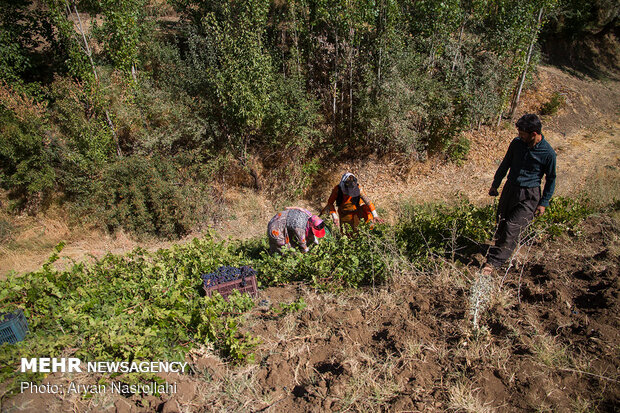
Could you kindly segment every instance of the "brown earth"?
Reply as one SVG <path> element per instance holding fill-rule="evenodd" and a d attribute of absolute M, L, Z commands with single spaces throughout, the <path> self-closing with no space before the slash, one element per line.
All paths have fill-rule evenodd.
<path fill-rule="evenodd" d="M 75 396 L 19 394 L 1 405 L 3 411 L 205 412 L 209 411 L 280 412 L 342 412 L 346 411 L 441 412 L 445 411 L 490 412 L 550 411 L 613 412 L 620 406 L 620 299 L 620 227 L 617 221 L 604 216 L 593 216 L 583 223 L 578 234 L 538 243 L 516 256 L 510 270 L 495 277 L 491 299 L 482 315 L 478 330 L 472 327 L 470 296 L 476 277 L 471 269 L 445 262 L 425 273 L 405 267 L 399 268 L 394 280 L 385 286 L 336 294 L 320 293 L 302 284 L 261 290 L 259 299 L 268 300 L 246 315 L 245 330 L 260 339 L 255 363 L 237 367 L 226 363 L 209 349 L 195 350 L 187 357 L 193 364 L 191 375 L 162 377 L 179 387 L 176 396 L 124 396 L 106 393 L 86 399 Z M 99 377 L 50 375 L 45 381 L 57 384 L 73 382 L 96 383 Z M 278 303 L 288 303 L 301 297 L 308 304 L 305 309 L 284 314 L 274 311 Z"/>

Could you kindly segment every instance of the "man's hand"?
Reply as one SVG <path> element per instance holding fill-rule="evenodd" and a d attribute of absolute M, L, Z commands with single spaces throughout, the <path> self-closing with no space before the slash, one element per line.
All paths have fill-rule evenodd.
<path fill-rule="evenodd" d="M 546 208 L 545 206 L 541 206 L 539 205 L 536 209 L 534 214 L 537 218 L 538 217 L 544 214 Z"/>
<path fill-rule="evenodd" d="M 489 190 L 488 194 L 491 196 L 495 196 L 494 197 L 499 195 L 498 190 L 497 192 L 497 188 L 491 187 Z"/>

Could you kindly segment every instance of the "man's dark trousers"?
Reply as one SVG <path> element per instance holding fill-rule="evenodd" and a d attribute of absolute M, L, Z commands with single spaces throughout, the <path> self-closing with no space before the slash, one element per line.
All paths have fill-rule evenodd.
<path fill-rule="evenodd" d="M 495 236 L 495 245 L 489 249 L 487 260 L 488 263 L 496 267 L 501 266 L 504 262 L 510 258 L 519 240 L 519 237 L 522 231 L 533 219 L 535 210 L 539 204 L 541 193 L 540 187 L 522 187 L 510 183 L 506 183 L 502 191 L 499 202 L 497 219 L 498 221 L 498 227 Z"/>

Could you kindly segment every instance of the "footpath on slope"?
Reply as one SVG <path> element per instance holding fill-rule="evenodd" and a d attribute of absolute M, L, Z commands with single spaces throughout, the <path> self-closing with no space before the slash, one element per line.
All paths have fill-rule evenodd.
<path fill-rule="evenodd" d="M 544 134 L 558 154 L 556 195 L 574 195 L 586 193 L 596 200 L 611 201 L 614 192 L 620 195 L 620 82 L 603 82 L 577 78 L 554 67 L 540 66 L 534 86 L 525 92 L 519 113 L 537 113 L 543 103 L 548 102 L 554 92 L 562 94 L 566 102 L 554 117 L 543 117 Z M 301 199 L 294 204 L 318 211 L 324 206 L 332 186 L 337 183 L 342 173 L 352 171 L 356 173 L 369 196 L 389 223 L 394 223 L 398 216 L 398 208 L 401 201 L 423 202 L 452 202 L 464 197 L 477 204 L 485 204 L 492 201 L 486 194 L 494 173 L 515 133 L 514 126 L 506 121 L 500 130 L 487 127 L 465 133 L 472 144 L 467 158 L 460 166 L 439 157 L 432 157 L 424 163 L 402 158 L 370 158 L 332 165 L 321 174 L 322 181 L 316 183 L 311 199 Z M 68 241 L 62 256 L 79 261 L 92 256 L 99 258 L 106 254 L 127 252 L 139 246 L 152 250 L 169 246 L 173 242 L 163 241 L 139 242 L 122 232 L 112 235 L 70 228 L 62 211 L 52 211 L 43 216 L 35 218 L 23 216 L 12 219 L 18 229 L 13 241 L 0 246 L 0 278 L 12 269 L 21 273 L 39 268 L 48 257 L 54 245 L 62 240 Z M 248 189 L 230 188 L 223 193 L 230 215 L 214 229 L 224 238 L 245 239 L 263 235 L 267 223 L 276 211 L 274 204 L 264 195 Z M 194 232 L 180 242 L 186 241 L 202 234 Z"/>

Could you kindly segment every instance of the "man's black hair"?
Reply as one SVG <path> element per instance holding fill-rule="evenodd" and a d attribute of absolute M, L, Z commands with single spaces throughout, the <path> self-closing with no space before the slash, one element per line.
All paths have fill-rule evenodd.
<path fill-rule="evenodd" d="M 516 123 L 516 127 L 520 130 L 530 133 L 536 132 L 541 135 L 542 131 L 542 125 L 540 120 L 538 116 L 534 114 L 524 114 Z"/>

